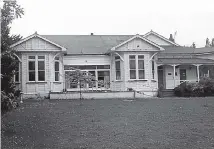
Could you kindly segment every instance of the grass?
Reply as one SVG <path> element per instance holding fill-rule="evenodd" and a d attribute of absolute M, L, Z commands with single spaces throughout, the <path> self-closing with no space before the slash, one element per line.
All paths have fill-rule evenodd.
<path fill-rule="evenodd" d="M 168 98 L 158 99 L 124 100 L 120 99 L 108 100 L 64 100 L 60 101 L 56 100 L 50 101 L 27 101 L 19 108 L 6 114 L 2 119 L 2 148 L 9 149 L 29 149 L 33 148 L 40 149 L 55 149 L 63 148 L 67 149 L 74 148 L 78 149 L 105 148 L 141 148 L 148 149 L 152 148 L 163 149 L 190 149 L 204 148 L 209 149 L 214 148 L 214 100 L 212 96 L 209 98 L 184 98 L 172 99 Z"/>

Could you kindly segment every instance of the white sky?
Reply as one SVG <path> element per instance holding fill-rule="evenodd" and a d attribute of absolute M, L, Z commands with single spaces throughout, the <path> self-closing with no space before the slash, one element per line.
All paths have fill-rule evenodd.
<path fill-rule="evenodd" d="M 214 0 L 104 0 L 29 0 L 17 0 L 20 5 L 24 8 L 25 14 L 22 18 L 15 21 L 12 25 L 12 34 L 20 34 L 25 37 L 30 35 L 37 31 L 40 35 L 49 34 L 64 34 L 77 35 L 81 34 L 89 35 L 92 31 L 95 35 L 112 34 L 144 34 L 152 29 L 154 31 L 168 38 L 170 33 L 174 34 L 177 30 L 176 42 L 179 44 L 188 46 L 195 42 L 197 47 L 204 46 L 206 38 L 214 38 Z"/>

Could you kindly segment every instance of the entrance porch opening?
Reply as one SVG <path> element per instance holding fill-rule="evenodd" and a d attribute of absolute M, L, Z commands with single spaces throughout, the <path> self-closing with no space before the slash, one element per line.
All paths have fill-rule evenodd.
<path fill-rule="evenodd" d="M 158 68 L 158 85 L 159 89 L 161 86 L 165 89 L 173 89 L 177 86 L 184 82 L 197 82 L 203 77 L 207 77 L 214 78 L 214 65 L 196 64 L 173 64 L 169 65 L 159 65 Z"/>

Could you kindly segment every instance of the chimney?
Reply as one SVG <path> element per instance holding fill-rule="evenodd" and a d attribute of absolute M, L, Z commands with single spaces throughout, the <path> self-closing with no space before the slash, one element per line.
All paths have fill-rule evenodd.
<path fill-rule="evenodd" d="M 94 35 L 94 33 L 91 33 L 91 35 Z"/>

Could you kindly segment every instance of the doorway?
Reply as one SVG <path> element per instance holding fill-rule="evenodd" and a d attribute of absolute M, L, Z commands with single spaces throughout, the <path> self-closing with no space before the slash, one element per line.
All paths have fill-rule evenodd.
<path fill-rule="evenodd" d="M 186 69 L 180 69 L 180 83 L 185 82 L 186 78 Z"/>

